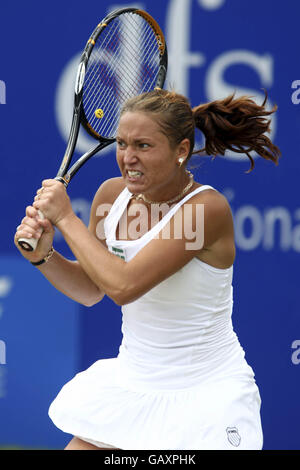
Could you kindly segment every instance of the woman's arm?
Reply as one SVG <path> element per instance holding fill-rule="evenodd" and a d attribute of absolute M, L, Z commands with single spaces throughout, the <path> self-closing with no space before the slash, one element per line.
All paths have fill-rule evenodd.
<path fill-rule="evenodd" d="M 48 262 L 36 267 L 55 288 L 73 300 L 78 302 L 86 306 L 90 306 L 102 300 L 105 294 L 90 278 L 86 273 L 78 261 L 72 261 L 65 258 L 55 251 L 53 255 Z M 54 233 L 54 229 L 50 221 L 46 219 L 42 220 L 38 220 L 38 213 L 35 207 L 29 206 L 26 210 L 26 215 L 17 229 L 15 236 L 15 245 L 26 259 L 31 262 L 35 262 L 44 258 L 52 245 Z M 92 234 L 96 233 L 95 215 L 98 204 L 105 203 L 108 196 L 107 187 L 108 185 L 106 181 L 100 187 L 95 197 L 91 208 L 89 229 Z M 28 252 L 21 249 L 17 241 L 21 237 L 30 238 L 39 238 L 39 242 L 37 248 L 34 252 Z M 111 204 L 122 188 L 117 184 L 114 191 L 110 191 L 109 200 Z M 39 231 L 42 226 L 43 233 L 41 236 Z M 101 243 L 106 246 L 104 238 Z M 102 219 L 97 216 L 97 222 Z"/>
<path fill-rule="evenodd" d="M 77 261 L 72 261 L 65 258 L 55 251 L 53 255 L 49 261 L 37 267 L 49 282 L 59 291 L 76 302 L 86 306 L 91 306 L 100 301 L 101 301 L 105 294 L 91 280 Z"/>
<path fill-rule="evenodd" d="M 229 218 L 228 206 L 224 197 L 215 191 L 209 190 L 190 199 L 189 204 L 205 204 L 203 246 L 194 250 L 185 248 L 188 241 L 183 230 L 182 238 L 154 239 L 150 242 L 130 261 L 126 262 L 108 251 L 97 239 L 94 235 L 89 232 L 82 222 L 73 212 L 64 187 L 55 181 L 47 180 L 44 184 L 46 188 L 43 193 L 42 198 L 34 203 L 36 208 L 40 208 L 61 232 L 82 268 L 94 282 L 96 286 L 118 304 L 122 305 L 131 302 L 139 297 L 180 269 L 202 250 L 205 246 L 210 247 L 222 237 L 228 225 L 232 222 Z M 191 220 L 193 226 L 197 221 Z"/>

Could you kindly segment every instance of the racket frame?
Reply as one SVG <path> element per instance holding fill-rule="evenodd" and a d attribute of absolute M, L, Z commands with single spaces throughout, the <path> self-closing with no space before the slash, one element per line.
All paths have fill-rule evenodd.
<path fill-rule="evenodd" d="M 110 22 L 121 14 L 128 13 L 134 13 L 139 15 L 145 19 L 154 31 L 158 45 L 160 56 L 160 61 L 158 73 L 155 86 L 155 90 L 163 88 L 167 72 L 168 58 L 166 42 L 162 31 L 157 22 L 146 12 L 137 8 L 129 7 L 115 10 L 106 16 L 95 28 L 87 42 L 79 62 L 75 84 L 74 107 L 72 122 L 66 150 L 61 165 L 55 178 L 61 182 L 67 187 L 70 181 L 84 163 L 94 155 L 107 146 L 115 142 L 115 138 L 108 139 L 103 137 L 94 130 L 90 125 L 86 117 L 82 103 L 83 99 L 83 87 L 86 68 L 95 44 L 102 31 L 105 29 Z M 96 147 L 91 149 L 75 162 L 69 170 L 69 168 L 72 156 L 74 152 L 81 123 L 89 135 L 100 142 Z"/>
<path fill-rule="evenodd" d="M 139 15 L 145 19 L 151 27 L 155 34 L 158 45 L 160 59 L 158 73 L 154 89 L 163 89 L 167 71 L 168 61 L 167 47 L 163 33 L 157 22 L 146 12 L 137 8 L 129 7 L 115 10 L 108 14 L 95 28 L 87 42 L 79 61 L 75 83 L 74 106 L 72 120 L 66 149 L 60 166 L 55 179 L 61 182 L 67 187 L 73 177 L 87 160 L 104 148 L 116 141 L 116 138 L 105 138 L 96 132 L 89 124 L 84 112 L 83 103 L 83 87 L 87 64 L 97 40 L 101 33 L 113 19 L 124 13 L 134 13 Z M 98 145 L 89 150 L 83 155 L 69 168 L 76 145 L 80 127 L 80 123 L 88 133 L 98 141 Z M 26 251 L 34 251 L 39 240 L 22 238 L 18 240 L 19 245 Z M 39 211 L 41 219 L 44 215 Z"/>

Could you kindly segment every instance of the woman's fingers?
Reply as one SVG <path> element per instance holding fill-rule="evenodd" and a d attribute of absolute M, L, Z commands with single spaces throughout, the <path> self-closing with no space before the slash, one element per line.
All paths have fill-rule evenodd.
<path fill-rule="evenodd" d="M 26 225 L 36 230 L 40 227 L 40 225 L 37 219 L 38 218 L 34 218 L 26 216 L 22 219 L 21 224 Z"/>
<path fill-rule="evenodd" d="M 54 230 L 52 223 L 47 219 L 39 219 L 39 223 L 40 225 L 43 229 L 45 233 L 53 232 Z"/>
<path fill-rule="evenodd" d="M 37 209 L 32 206 L 27 206 L 26 211 L 26 215 L 31 218 L 37 218 L 39 217 Z"/>
<path fill-rule="evenodd" d="M 16 238 L 34 238 L 39 239 L 41 235 L 41 226 L 38 211 L 31 206 L 26 207 L 26 216 L 22 219 L 21 224 L 17 227 L 16 234 Z"/>
<path fill-rule="evenodd" d="M 37 231 L 30 227 L 31 226 L 21 224 L 17 229 L 15 236 L 15 237 L 17 240 L 21 238 L 34 238 L 39 239 L 40 237 L 40 232 Z"/>

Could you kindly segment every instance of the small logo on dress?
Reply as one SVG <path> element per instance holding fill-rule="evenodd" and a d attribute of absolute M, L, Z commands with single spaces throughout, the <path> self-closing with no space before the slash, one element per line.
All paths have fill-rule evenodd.
<path fill-rule="evenodd" d="M 226 429 L 228 441 L 234 446 L 237 447 L 239 446 L 241 441 L 241 437 L 238 432 L 238 429 L 235 427 L 227 427 Z"/>
<path fill-rule="evenodd" d="M 116 248 L 117 247 L 112 247 L 111 252 L 112 250 L 112 253 L 116 255 L 122 259 L 125 260 L 125 253 L 124 249 Z"/>

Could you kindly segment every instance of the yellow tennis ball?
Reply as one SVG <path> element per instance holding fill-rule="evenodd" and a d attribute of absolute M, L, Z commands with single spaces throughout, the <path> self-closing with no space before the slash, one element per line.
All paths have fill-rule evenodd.
<path fill-rule="evenodd" d="M 103 110 L 99 108 L 99 109 L 96 110 L 95 113 L 96 118 L 100 119 L 101 118 L 102 118 L 104 114 Z"/>

